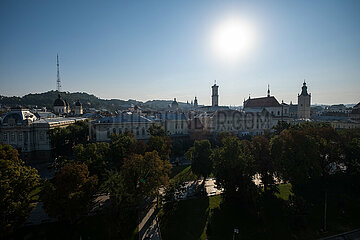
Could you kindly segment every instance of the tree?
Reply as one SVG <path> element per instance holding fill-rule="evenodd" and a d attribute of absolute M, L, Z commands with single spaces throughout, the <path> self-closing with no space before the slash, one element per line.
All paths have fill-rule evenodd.
<path fill-rule="evenodd" d="M 170 154 L 172 149 L 172 145 L 171 140 L 168 136 L 151 136 L 147 144 L 147 145 L 146 151 L 148 152 L 157 151 L 160 157 L 163 161 L 169 161 L 170 159 Z"/>
<path fill-rule="evenodd" d="M 256 188 L 252 180 L 252 176 L 254 175 L 253 168 L 253 159 L 249 152 L 245 151 L 246 147 L 246 144 L 242 143 L 238 138 L 234 137 L 228 137 L 223 139 L 223 147 L 218 148 L 214 150 L 211 156 L 212 160 L 214 164 L 214 172 L 216 179 L 217 186 L 224 189 L 225 196 L 229 198 L 240 197 L 247 198 L 251 198 L 252 194 L 251 195 L 252 190 Z"/>
<path fill-rule="evenodd" d="M 30 213 L 31 209 L 30 203 L 32 195 L 32 191 L 38 187 L 40 179 L 36 169 L 24 165 L 24 162 L 18 158 L 18 152 L 9 145 L 4 145 L 0 144 L 0 237 L 4 234 L 11 232 L 16 227 L 23 223 Z"/>
<path fill-rule="evenodd" d="M 136 197 L 133 192 L 129 192 L 126 186 L 126 181 L 122 171 L 113 170 L 109 171 L 105 181 L 101 187 L 102 191 L 110 194 L 110 203 L 109 207 L 105 211 L 107 218 L 108 216 L 110 238 L 129 239 L 131 234 L 133 231 L 133 223 L 137 223 L 138 219 L 137 217 L 136 208 L 138 204 Z"/>
<path fill-rule="evenodd" d="M 111 139 L 110 146 L 110 151 L 112 164 L 114 168 L 120 169 L 123 164 L 125 159 L 131 157 L 131 155 L 135 154 L 137 149 L 137 142 L 135 138 L 134 139 L 134 135 L 129 132 L 126 132 L 128 133 L 116 135 L 118 134 L 112 134 L 110 138 Z"/>
<path fill-rule="evenodd" d="M 275 130 L 275 134 L 277 135 L 281 133 L 284 130 L 288 129 L 292 126 L 291 124 L 281 120 L 282 121 L 278 121 L 277 125 L 276 125 L 272 128 Z"/>
<path fill-rule="evenodd" d="M 213 166 L 212 161 L 210 157 L 211 153 L 211 145 L 209 141 L 210 140 L 198 140 L 194 142 L 194 146 L 188 150 L 190 152 L 186 154 L 186 155 L 191 158 L 192 163 L 191 164 L 191 169 L 193 173 L 204 178 L 204 184 L 206 179 L 209 176 L 212 171 Z"/>
<path fill-rule="evenodd" d="M 168 133 L 161 125 L 157 124 L 153 124 L 148 128 L 147 132 L 152 136 L 157 136 L 161 137 L 168 136 Z"/>
<path fill-rule="evenodd" d="M 255 172 L 260 175 L 261 181 L 264 186 L 264 191 L 266 192 L 272 190 L 277 190 L 273 188 L 276 187 L 274 177 L 276 167 L 272 158 L 270 154 L 270 144 L 268 139 L 261 135 L 259 135 L 252 138 L 251 145 L 252 154 L 254 161 Z"/>
<path fill-rule="evenodd" d="M 146 152 L 144 156 L 136 154 L 129 158 L 125 160 L 124 164 L 121 171 L 122 171 L 126 184 L 126 192 L 134 195 L 141 198 L 145 196 L 153 196 L 158 194 L 158 189 L 160 186 L 164 186 L 168 184 L 169 179 L 168 174 L 170 173 L 171 165 L 168 161 L 164 161 L 161 159 L 156 151 L 151 152 Z"/>
<path fill-rule="evenodd" d="M 88 121 L 78 121 L 71 125 L 70 125 L 65 128 L 56 128 L 48 130 L 49 137 L 51 144 L 54 149 L 54 153 L 56 157 L 61 156 L 71 156 L 73 152 L 72 149 L 75 145 L 80 144 L 87 144 L 89 136 Z"/>
<path fill-rule="evenodd" d="M 289 181 L 292 185 L 292 189 L 299 194 L 304 194 L 304 191 L 312 191 L 309 187 L 312 180 L 317 179 L 321 176 L 321 167 L 319 146 L 315 139 L 301 130 L 289 129 L 290 130 L 285 130 L 271 140 L 271 154 L 275 161 L 276 162 L 279 175 L 284 181 Z"/>
<path fill-rule="evenodd" d="M 82 163 L 84 163 L 88 166 L 90 173 L 98 176 L 101 183 L 106 176 L 106 171 L 110 169 L 109 154 L 110 156 L 110 147 L 109 143 L 91 143 L 84 146 L 83 144 L 79 144 L 74 147 L 75 161 Z"/>
<path fill-rule="evenodd" d="M 87 165 L 86 164 L 72 163 L 73 164 L 68 164 L 63 167 L 60 172 L 56 173 L 55 177 L 50 181 L 45 182 L 44 187 L 42 191 L 41 198 L 44 204 L 44 208 L 49 216 L 57 218 L 60 220 L 67 221 L 71 223 L 74 223 L 83 216 L 87 214 L 90 209 L 93 196 L 97 189 L 96 188 L 98 184 L 98 180 L 96 175 L 90 176 Z"/>

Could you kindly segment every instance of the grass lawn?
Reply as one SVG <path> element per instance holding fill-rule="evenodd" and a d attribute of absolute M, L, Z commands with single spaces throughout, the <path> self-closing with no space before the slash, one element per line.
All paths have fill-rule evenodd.
<path fill-rule="evenodd" d="M 185 169 L 189 167 L 189 165 L 181 165 L 177 166 L 173 166 L 171 169 L 171 171 L 169 177 L 170 179 L 174 177 Z"/>
<path fill-rule="evenodd" d="M 193 174 L 191 170 L 191 166 L 187 165 L 183 165 L 181 166 L 177 166 L 173 168 L 171 173 L 170 176 L 170 183 L 175 182 L 183 182 L 196 180 L 199 178 L 194 174 Z"/>
<path fill-rule="evenodd" d="M 211 214 L 211 210 L 219 207 L 221 200 L 221 196 L 215 196 L 209 198 L 205 197 L 197 199 L 176 202 L 174 208 L 175 209 L 168 209 L 165 207 L 161 210 L 159 214 L 162 237 L 164 240 L 167 239 L 177 240 L 178 239 L 206 239 L 206 229 L 207 223 Z"/>
<path fill-rule="evenodd" d="M 290 183 L 285 183 L 287 184 L 281 184 L 278 186 L 279 190 L 279 193 L 278 194 L 274 194 L 278 197 L 284 200 L 288 200 L 290 195 L 292 195 L 291 191 L 291 187 L 292 187 Z"/>

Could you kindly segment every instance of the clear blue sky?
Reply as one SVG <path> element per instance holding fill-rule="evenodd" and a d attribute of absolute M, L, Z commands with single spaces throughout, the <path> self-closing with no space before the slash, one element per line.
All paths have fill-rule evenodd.
<path fill-rule="evenodd" d="M 171 1 L 150 0 L 142 1 L 29 1 L 0 0 L 0 95 L 8 96 L 56 90 L 56 53 L 60 55 L 62 91 L 84 91 L 103 98 L 136 99 L 144 101 L 151 99 L 171 99 L 175 97 L 181 101 L 191 100 L 197 95 L 200 104 L 210 104 L 211 86 L 215 79 L 220 86 L 220 105 L 240 105 L 249 94 L 253 97 L 265 96 L 268 84 L 270 84 L 271 92 L 279 101 L 296 102 L 303 80 L 307 80 L 313 103 L 333 104 L 338 103 L 356 103 L 360 101 L 360 1 L 329 0 L 319 1 L 213 1 L 209 0 Z M 216 24 L 227 16 L 235 14 L 247 19 L 257 31 L 257 42 L 251 54 L 238 63 L 230 67 L 219 63 L 209 50 L 210 33 Z"/>

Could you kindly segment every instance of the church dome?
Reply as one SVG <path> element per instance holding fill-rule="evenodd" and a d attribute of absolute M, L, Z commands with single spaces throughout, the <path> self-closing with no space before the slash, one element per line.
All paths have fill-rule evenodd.
<path fill-rule="evenodd" d="M 58 97 L 54 102 L 54 106 L 56 106 L 65 107 L 66 105 L 66 103 L 61 97 L 59 93 Z"/>
<path fill-rule="evenodd" d="M 174 100 L 171 105 L 172 108 L 178 108 L 179 105 L 177 101 L 176 102 L 176 98 L 174 98 Z"/>
<path fill-rule="evenodd" d="M 82 106 L 81 102 L 78 100 L 77 100 L 75 104 L 75 106 Z"/>

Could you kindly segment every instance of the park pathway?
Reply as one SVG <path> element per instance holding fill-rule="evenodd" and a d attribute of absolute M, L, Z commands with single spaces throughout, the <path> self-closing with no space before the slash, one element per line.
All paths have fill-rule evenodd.
<path fill-rule="evenodd" d="M 156 208 L 156 199 L 151 203 L 151 207 L 143 218 L 140 222 L 138 227 L 139 231 L 139 240 L 161 240 L 161 236 L 159 223 L 157 215 L 159 211 L 160 210 Z"/>

